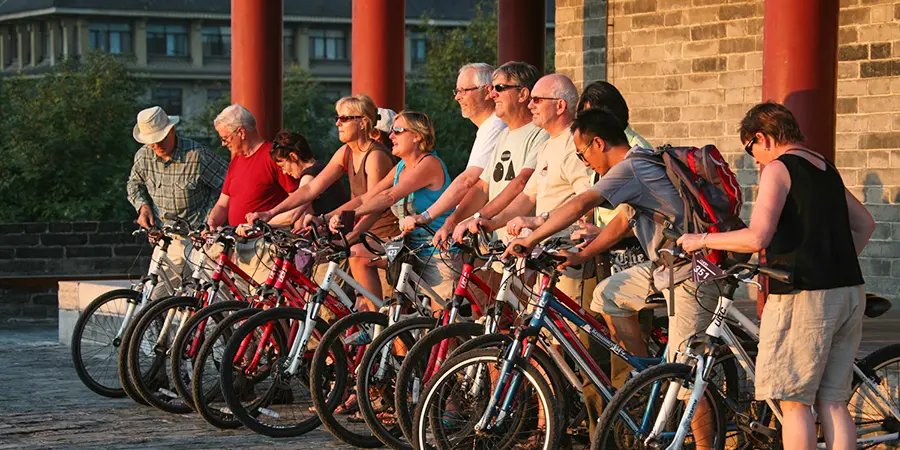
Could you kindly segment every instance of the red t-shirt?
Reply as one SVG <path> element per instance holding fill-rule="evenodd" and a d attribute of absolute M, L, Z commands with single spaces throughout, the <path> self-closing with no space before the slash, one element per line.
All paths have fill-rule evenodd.
<path fill-rule="evenodd" d="M 269 152 L 272 147 L 272 142 L 265 142 L 252 156 L 246 157 L 240 155 L 233 157 L 229 165 L 222 189 L 222 193 L 230 197 L 229 202 L 228 221 L 231 226 L 236 226 L 245 222 L 245 217 L 247 213 L 266 211 L 276 206 L 298 187 L 299 181 L 282 172 L 272 159 Z"/>

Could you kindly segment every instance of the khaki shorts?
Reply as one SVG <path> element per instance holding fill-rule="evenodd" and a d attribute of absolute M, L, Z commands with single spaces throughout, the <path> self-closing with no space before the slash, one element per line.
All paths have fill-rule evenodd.
<path fill-rule="evenodd" d="M 591 309 L 612 317 L 631 317 L 640 310 L 656 306 L 646 303 L 646 298 L 654 292 L 651 262 L 646 262 L 617 273 L 601 281 L 594 291 Z M 693 335 L 704 332 L 710 323 L 718 300 L 719 286 L 712 282 L 701 284 L 698 291 L 698 285 L 688 280 L 680 283 L 675 289 L 675 316 L 670 318 L 668 333 L 669 343 L 667 361 L 673 361 L 678 350 L 682 348 L 686 340 Z M 669 289 L 663 289 L 663 293 L 669 302 Z"/>
<path fill-rule="evenodd" d="M 824 290 L 802 291 L 795 294 L 769 295 L 761 318 L 760 339 L 758 349 L 755 393 L 758 400 L 768 399 L 793 401 L 809 405 L 818 400 L 845 403 L 851 396 L 852 364 L 861 340 L 865 295 L 863 285 Z"/>

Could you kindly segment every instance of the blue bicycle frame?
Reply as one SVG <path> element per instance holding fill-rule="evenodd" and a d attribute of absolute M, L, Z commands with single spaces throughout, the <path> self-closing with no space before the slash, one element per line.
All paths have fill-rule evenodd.
<path fill-rule="evenodd" d="M 508 415 L 518 392 L 523 376 L 522 371 L 511 372 L 514 367 L 528 364 L 542 330 L 546 328 L 549 332 L 561 345 L 567 355 L 574 360 L 581 372 L 587 375 L 591 382 L 599 391 L 608 403 L 614 395 L 608 387 L 611 383 L 609 378 L 590 356 L 587 350 L 568 325 L 563 319 L 568 320 L 614 354 L 620 357 L 639 371 L 660 363 L 661 358 L 646 358 L 633 356 L 609 338 L 608 328 L 586 313 L 584 309 L 555 287 L 557 277 L 555 273 L 543 290 L 528 325 L 517 330 L 516 336 L 504 355 L 500 371 L 499 380 L 485 411 L 475 428 L 477 430 L 489 430 L 493 427 L 501 425 Z M 635 431 L 639 428 L 629 416 L 623 415 L 626 424 Z"/>

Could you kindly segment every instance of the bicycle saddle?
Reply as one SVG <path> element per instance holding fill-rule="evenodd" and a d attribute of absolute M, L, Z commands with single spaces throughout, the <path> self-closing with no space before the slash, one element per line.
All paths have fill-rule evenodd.
<path fill-rule="evenodd" d="M 867 293 L 866 295 L 865 316 L 872 318 L 878 317 L 888 311 L 892 306 L 890 301 L 878 295 Z"/>
<path fill-rule="evenodd" d="M 666 300 L 664 296 L 661 292 L 656 292 L 651 294 L 645 299 L 645 303 L 649 305 L 666 305 Z"/>

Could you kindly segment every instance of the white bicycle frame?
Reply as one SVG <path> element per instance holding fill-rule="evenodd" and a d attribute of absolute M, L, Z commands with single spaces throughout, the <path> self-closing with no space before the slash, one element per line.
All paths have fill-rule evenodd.
<path fill-rule="evenodd" d="M 732 307 L 733 300 L 720 295 L 711 323 L 706 330 L 707 336 L 723 339 L 749 378 L 755 382 L 755 365 L 731 330 L 726 317 L 734 321 L 755 340 L 759 341 L 759 329 L 757 325 L 738 310 Z M 713 359 L 710 355 L 705 359 L 687 349 L 685 354 L 696 361 L 694 387 L 685 409 L 686 413 L 681 419 L 674 440 L 667 450 L 676 450 L 680 449 L 686 437 L 699 400 L 706 389 Z M 900 411 L 893 407 L 875 383 L 854 363 L 853 368 L 854 372 L 863 382 L 859 392 L 885 415 L 900 419 Z M 681 386 L 681 382 L 674 382 L 669 385 L 662 407 L 652 430 L 645 443 L 657 438 L 662 434 L 664 427 L 673 412 Z M 900 433 L 891 433 L 886 435 L 857 440 L 857 445 L 868 445 L 898 439 Z M 782 412 L 775 401 L 768 399 L 766 402 L 779 422 L 783 420 Z M 819 443 L 817 448 L 825 448 L 824 443 Z M 868 432 L 875 430 L 862 430 Z"/>
<path fill-rule="evenodd" d="M 176 289 L 173 285 L 172 281 L 165 271 L 160 274 L 161 264 L 165 264 L 170 267 L 175 267 L 174 263 L 167 255 L 159 244 L 154 247 L 150 263 L 147 274 L 149 278 L 140 286 L 141 300 L 139 304 L 129 302 L 126 311 L 119 329 L 116 335 L 116 339 L 121 339 L 124 332 L 136 312 L 143 308 L 150 301 L 151 297 L 159 282 L 160 275 L 162 275 L 162 279 L 166 286 L 174 293 Z"/>

